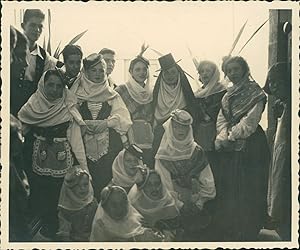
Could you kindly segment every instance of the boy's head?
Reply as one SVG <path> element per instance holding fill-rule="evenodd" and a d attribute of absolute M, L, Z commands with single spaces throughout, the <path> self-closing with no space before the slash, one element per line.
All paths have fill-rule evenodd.
<path fill-rule="evenodd" d="M 78 75 L 79 72 L 81 68 L 81 65 L 83 54 L 80 46 L 76 45 L 66 45 L 62 53 L 66 70 L 67 75 L 72 78 Z"/>
<path fill-rule="evenodd" d="M 103 58 L 105 61 L 107 65 L 107 75 L 110 75 L 114 69 L 115 65 L 115 51 L 114 51 L 111 49 L 107 48 L 103 48 L 99 53 L 100 54 L 104 57 Z"/>
<path fill-rule="evenodd" d="M 41 34 L 43 29 L 43 25 L 45 18 L 45 14 L 39 9 L 26 9 L 24 14 L 23 21 L 21 25 L 24 31 L 24 32 L 28 39 L 31 43 L 35 43 L 39 38 Z"/>

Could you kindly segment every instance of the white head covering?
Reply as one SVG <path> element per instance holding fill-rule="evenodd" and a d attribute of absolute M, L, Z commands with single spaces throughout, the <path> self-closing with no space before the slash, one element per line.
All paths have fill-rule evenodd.
<path fill-rule="evenodd" d="M 195 141 L 194 140 L 192 127 L 191 125 L 187 125 L 185 126 L 189 126 L 189 131 L 187 137 L 183 140 L 177 140 L 174 135 L 172 124 L 173 117 L 170 117 L 163 125 L 165 132 L 163 136 L 157 153 L 155 157 L 155 159 L 159 159 L 173 161 L 181 160 L 190 159 L 197 145 Z M 183 112 L 188 113 L 188 112 L 181 110 L 181 112 Z"/>
<path fill-rule="evenodd" d="M 71 168 L 66 175 L 61 189 L 58 206 L 59 207 L 69 210 L 79 210 L 83 208 L 92 202 L 94 198 L 94 194 L 93 189 L 91 183 L 90 176 L 88 172 L 76 167 L 75 168 Z M 76 195 L 73 191 L 74 186 L 78 185 L 80 178 L 85 175 L 88 176 L 89 180 L 89 190 L 86 196 L 81 198 L 81 197 L 76 196 Z"/>
<path fill-rule="evenodd" d="M 77 159 L 81 166 L 87 170 L 87 165 L 85 151 L 83 143 L 81 134 L 80 125 L 86 125 L 76 107 L 77 102 L 77 98 L 71 91 L 66 88 L 64 88 L 62 97 L 57 99 L 54 101 L 49 101 L 46 97 L 44 88 L 46 71 L 42 76 L 38 84 L 38 88 L 36 92 L 31 96 L 27 102 L 21 109 L 18 114 L 18 118 L 24 123 L 41 127 L 45 127 L 54 126 L 68 121 L 72 121 L 67 134 L 70 143 L 73 151 Z"/>
<path fill-rule="evenodd" d="M 222 91 L 225 90 L 225 86 L 221 83 L 220 82 L 220 72 L 218 69 L 216 64 L 208 61 L 209 65 L 215 66 L 214 67 L 214 73 L 209 81 L 207 85 L 201 88 L 195 93 L 195 97 L 198 98 L 203 98 L 211 95 Z"/>
<path fill-rule="evenodd" d="M 112 167 L 112 173 L 113 177 L 112 181 L 114 184 L 115 185 L 123 187 L 123 188 L 132 187 L 140 176 L 139 172 L 139 170 L 135 176 L 130 176 L 126 173 L 124 165 L 124 154 L 126 150 L 127 149 L 123 149 L 117 156 L 114 161 Z"/>
<path fill-rule="evenodd" d="M 133 99 L 135 101 L 140 104 L 147 104 L 151 102 L 152 102 L 153 98 L 152 91 L 150 87 L 150 77 L 148 76 L 144 87 L 143 87 L 133 78 L 131 74 L 129 74 L 129 78 L 125 85 L 126 89 L 127 89 L 129 94 Z"/>
<path fill-rule="evenodd" d="M 133 206 L 139 211 L 144 218 L 154 226 L 156 222 L 162 219 L 169 219 L 174 218 L 179 215 L 179 211 L 183 204 L 178 200 L 174 198 L 166 188 L 162 181 L 162 191 L 163 197 L 158 200 L 154 200 L 146 195 L 143 189 L 147 184 L 147 180 L 145 180 L 146 183 L 140 188 L 135 184 L 130 191 L 128 195 L 128 198 Z"/>
<path fill-rule="evenodd" d="M 182 86 L 180 83 L 180 74 L 178 74 L 178 80 L 177 84 L 174 89 L 166 83 L 163 78 L 162 76 L 160 79 L 160 83 L 158 95 L 157 104 L 155 111 L 155 119 L 158 121 L 162 121 L 168 118 L 173 110 L 177 109 L 181 109 L 185 107 L 186 103 L 184 95 L 182 90 Z"/>
<path fill-rule="evenodd" d="M 109 85 L 106 76 L 102 83 L 95 83 L 89 80 L 86 76 L 85 70 L 83 68 L 82 71 L 78 78 L 75 81 L 72 87 L 71 86 L 71 91 L 76 94 L 78 99 L 81 101 L 86 101 L 98 103 L 100 102 L 104 102 L 112 99 L 118 95 Z"/>
<path fill-rule="evenodd" d="M 91 241 L 97 241 L 97 239 L 103 239 L 103 235 L 99 235 L 103 232 L 108 235 L 113 239 L 123 238 L 128 239 L 135 236 L 143 234 L 145 229 L 140 222 L 142 217 L 132 205 L 128 201 L 128 213 L 123 219 L 119 220 L 115 220 L 110 217 L 105 211 L 102 206 L 101 203 L 99 204 L 93 221 L 92 230 L 90 238 Z"/>

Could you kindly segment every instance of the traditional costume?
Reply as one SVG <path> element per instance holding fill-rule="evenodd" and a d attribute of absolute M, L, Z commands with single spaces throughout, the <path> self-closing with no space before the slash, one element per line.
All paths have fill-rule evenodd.
<path fill-rule="evenodd" d="M 60 239 L 64 241 L 89 241 L 93 219 L 98 205 L 94 197 L 92 185 L 91 185 L 89 173 L 85 171 L 78 167 L 76 167 L 67 173 L 64 179 L 64 182 L 61 189 L 59 201 L 58 205 L 59 215 L 58 213 L 59 221 L 59 229 L 57 234 Z M 78 183 L 83 175 L 88 176 L 89 180 L 89 185 L 87 194 L 83 197 L 79 197 L 73 190 L 73 189 Z"/>
<path fill-rule="evenodd" d="M 153 99 L 152 106 L 154 114 L 153 124 L 154 132 L 153 150 L 154 156 L 157 151 L 161 141 L 164 131 L 162 125 L 170 116 L 171 112 L 177 109 L 184 109 L 191 113 L 193 117 L 195 113 L 195 98 L 189 82 L 184 72 L 181 68 L 175 61 L 171 54 L 166 54 L 168 55 L 163 56 L 158 59 L 161 67 L 161 71 L 155 84 L 153 92 Z M 179 70 L 178 81 L 174 88 L 168 85 L 165 81 L 163 77 L 163 70 L 166 70 L 174 66 Z"/>
<path fill-rule="evenodd" d="M 59 194 L 63 179 L 68 170 L 72 167 L 74 163 L 80 164 L 83 168 L 87 169 L 84 146 L 82 140 L 80 126 L 85 124 L 76 108 L 77 100 L 76 96 L 64 87 L 62 97 L 50 102 L 46 97 L 45 92 L 45 72 L 39 82 L 37 91 L 31 96 L 26 104 L 21 109 L 18 114 L 20 121 L 30 128 L 32 137 L 27 135 L 27 149 L 25 152 L 32 157 L 32 169 L 30 177 L 32 178 L 32 209 L 45 216 L 43 220 L 45 227 L 49 227 L 52 235 L 56 232 L 56 211 Z M 33 140 L 33 149 L 30 141 Z"/>
<path fill-rule="evenodd" d="M 153 112 L 151 103 L 153 99 L 152 92 L 150 85 L 150 78 L 148 75 L 146 82 L 143 86 L 134 79 L 130 73 L 129 78 L 127 82 L 118 86 L 115 90 L 119 93 L 127 107 L 130 113 L 133 124 L 129 130 L 128 134 L 130 142 L 135 144 L 139 146 L 143 150 L 145 163 L 148 165 L 153 165 L 152 152 L 151 147 L 152 149 L 153 136 L 151 123 L 153 116 Z M 136 58 L 132 60 L 130 68 L 134 67 L 135 63 L 140 62 L 144 63 L 148 69 L 149 65 L 149 61 L 145 58 L 141 56 L 137 56 Z"/>
<path fill-rule="evenodd" d="M 122 99 L 119 94 L 109 87 L 106 78 L 100 83 L 95 83 L 89 80 L 85 73 L 86 69 L 101 63 L 102 57 L 99 55 L 93 55 L 83 60 L 84 68 L 80 77 L 76 80 L 71 89 L 77 95 L 80 106 L 79 110 L 88 127 L 87 131 L 83 135 L 89 170 L 92 178 L 95 197 L 99 200 L 101 190 L 108 184 L 112 177 L 112 165 L 113 161 L 117 155 L 123 148 L 123 144 L 121 144 L 127 140 L 126 134 L 132 123 L 130 117 L 130 115 Z"/>
<path fill-rule="evenodd" d="M 163 124 L 165 132 L 158 151 L 155 158 L 156 160 L 155 168 L 160 174 L 162 181 L 173 196 L 181 201 L 186 205 L 193 204 L 194 211 L 188 211 L 187 215 L 183 215 L 183 220 L 186 240 L 188 236 L 190 240 L 199 240 L 199 230 L 203 229 L 209 224 L 210 216 L 204 213 L 205 209 L 203 209 L 206 202 L 213 199 L 215 197 L 216 193 L 213 175 L 203 149 L 197 145 L 193 138 L 192 124 L 193 120 L 191 116 L 186 111 L 180 110 L 175 110 L 170 118 Z M 189 132 L 186 138 L 180 141 L 175 138 L 171 122 L 177 122 L 183 125 L 189 126 Z"/>
<path fill-rule="evenodd" d="M 180 219 L 180 210 L 183 204 L 182 202 L 174 198 L 166 188 L 164 184 L 165 183 L 161 183 L 162 193 L 162 198 L 155 200 L 150 198 L 144 191 L 145 186 L 146 186 L 149 179 L 150 174 L 152 173 L 159 174 L 153 170 L 145 169 L 146 173 L 142 182 L 134 185 L 128 194 L 128 198 L 131 203 L 150 225 L 150 227 L 160 230 L 166 236 L 165 241 L 172 241 L 176 240 L 176 230 L 179 230 L 181 228 Z"/>
<path fill-rule="evenodd" d="M 216 148 L 220 150 L 219 156 L 220 184 L 218 191 L 218 206 L 216 218 L 220 232 L 216 231 L 219 241 L 255 240 L 264 222 L 266 214 L 267 174 L 269 159 L 269 150 L 265 134 L 259 124 L 266 101 L 266 97 L 264 93 L 257 83 L 250 79 L 250 73 L 245 71 L 245 75 L 240 82 L 228 87 L 227 91 L 222 100 L 222 107 L 219 113 L 217 121 L 217 135 L 215 143 Z M 228 141 L 227 145 L 222 144 L 224 141 Z"/>

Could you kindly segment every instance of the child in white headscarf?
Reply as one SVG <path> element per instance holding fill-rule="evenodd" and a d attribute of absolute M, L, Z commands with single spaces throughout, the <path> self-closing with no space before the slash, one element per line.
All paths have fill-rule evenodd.
<path fill-rule="evenodd" d="M 59 231 L 57 234 L 60 239 L 64 241 L 89 241 L 92 223 L 98 204 L 93 195 L 93 189 L 92 187 L 89 173 L 79 167 L 73 167 L 65 176 L 60 195 L 58 207 L 59 213 L 58 215 L 59 219 Z"/>
<path fill-rule="evenodd" d="M 131 188 L 136 182 L 140 182 L 142 180 L 141 169 L 144 168 L 143 160 L 142 155 L 143 157 L 143 151 L 136 145 L 133 144 L 128 147 L 122 150 L 115 159 L 112 166 L 112 173 L 113 177 L 111 183 L 114 185 L 119 186 L 125 189 L 127 194 Z"/>

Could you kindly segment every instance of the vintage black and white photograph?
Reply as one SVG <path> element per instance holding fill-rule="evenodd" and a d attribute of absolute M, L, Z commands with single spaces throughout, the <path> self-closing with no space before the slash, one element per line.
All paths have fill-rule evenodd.
<path fill-rule="evenodd" d="M 299 52 L 299 5 L 295 2 L 235 2 L 186 1 L 82 2 L 21 2 L 2 3 L 1 103 L 1 248 L 91 248 L 129 249 L 133 247 L 161 248 L 180 247 L 206 248 L 229 247 L 291 248 L 298 246 L 298 164 Z"/>

